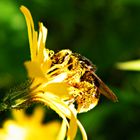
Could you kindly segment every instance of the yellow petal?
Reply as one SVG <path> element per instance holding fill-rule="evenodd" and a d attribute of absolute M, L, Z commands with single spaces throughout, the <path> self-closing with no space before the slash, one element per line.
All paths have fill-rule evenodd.
<path fill-rule="evenodd" d="M 64 72 L 60 74 L 59 75 L 54 77 L 53 80 L 49 81 L 52 83 L 62 82 L 66 79 L 68 74 L 66 73 L 68 72 Z"/>
<path fill-rule="evenodd" d="M 70 125 L 70 127 L 68 129 L 68 140 L 74 140 L 76 136 L 77 130 L 77 119 L 75 115 L 74 116 L 73 112 L 71 112 Z"/>
<path fill-rule="evenodd" d="M 12 110 L 12 115 L 13 113 L 14 118 L 16 121 L 16 122 L 21 124 L 25 122 L 24 121 L 26 120 L 26 115 L 23 113 L 25 113 L 24 110 Z"/>
<path fill-rule="evenodd" d="M 63 119 L 62 124 L 57 137 L 56 136 L 56 140 L 64 140 L 66 135 L 66 130 L 67 130 L 65 121 Z"/>
<path fill-rule="evenodd" d="M 21 5 L 20 9 L 24 15 L 26 20 L 28 30 L 28 34 L 30 47 L 31 56 L 31 60 L 35 60 L 36 55 L 37 43 L 37 33 L 35 32 L 33 20 L 30 12 L 26 7 L 22 6 Z"/>
<path fill-rule="evenodd" d="M 62 82 L 60 83 L 53 83 L 47 84 L 44 90 L 53 94 L 61 98 L 64 98 L 69 97 L 68 86 L 67 87 L 66 83 Z"/>
<path fill-rule="evenodd" d="M 40 22 L 39 26 L 40 28 L 39 29 L 39 33 L 38 46 L 38 56 L 39 62 L 42 62 L 44 59 L 44 53 L 45 45 L 47 34 L 47 28 L 44 27 L 42 22 L 41 24 Z"/>
<path fill-rule="evenodd" d="M 43 108 L 39 107 L 35 108 L 35 109 L 31 118 L 31 121 L 35 123 L 36 124 L 40 124 L 43 119 L 44 115 L 44 111 Z"/>
<path fill-rule="evenodd" d="M 52 61 L 52 60 L 49 59 L 45 61 L 42 65 L 42 69 L 45 74 L 49 69 L 51 67 Z"/>
<path fill-rule="evenodd" d="M 59 130 L 61 126 L 60 122 L 56 121 L 52 121 L 48 123 L 47 124 L 45 127 L 44 133 L 46 134 L 46 132 L 48 136 L 46 137 L 44 137 L 43 136 L 43 140 L 56 140 L 57 135 L 59 132 Z M 41 140 L 42 140 L 42 139 L 38 139 Z M 61 140 L 63 140 L 62 138 Z"/>
<path fill-rule="evenodd" d="M 81 121 L 77 120 L 77 123 L 79 127 L 82 134 L 83 140 L 87 140 L 87 135 L 84 128 L 80 122 Z"/>
<path fill-rule="evenodd" d="M 33 31 L 33 41 L 32 45 L 33 44 L 31 48 L 30 46 L 31 57 L 32 62 L 33 61 L 37 61 L 38 63 L 37 56 L 37 39 L 38 35 L 37 31 Z"/>
<path fill-rule="evenodd" d="M 58 98 L 56 98 L 52 97 L 47 94 L 43 94 L 39 93 L 41 94 L 37 94 L 34 99 L 34 101 L 38 102 L 38 101 L 43 103 L 48 106 L 53 110 L 66 122 L 67 126 L 69 126 L 69 124 L 66 118 L 66 117 L 70 118 L 71 113 L 67 105 L 62 102 L 64 101 L 62 101 Z"/>
<path fill-rule="evenodd" d="M 39 94 L 41 95 L 37 95 L 35 99 L 44 103 L 47 105 L 59 114 L 63 119 L 66 123 L 68 127 L 68 140 L 73 140 L 75 138 L 77 130 L 77 119 L 73 112 L 70 109 L 65 103 L 58 98 L 54 98 L 46 94 L 45 95 L 43 94 Z M 67 121 L 66 118 L 66 117 L 70 119 L 70 126 L 69 126 Z"/>
<path fill-rule="evenodd" d="M 31 78 L 41 77 L 44 78 L 45 77 L 43 72 L 40 66 L 40 64 L 34 61 L 28 61 L 24 63 L 28 72 L 28 76 Z"/>

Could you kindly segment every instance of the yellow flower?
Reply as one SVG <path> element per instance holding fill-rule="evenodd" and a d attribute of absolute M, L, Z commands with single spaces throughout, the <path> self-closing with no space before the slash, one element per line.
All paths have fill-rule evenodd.
<path fill-rule="evenodd" d="M 30 13 L 26 8 L 22 6 L 21 9 L 26 19 L 26 24 L 27 22 L 29 40 L 31 57 L 31 61 L 24 62 L 28 72 L 28 75 L 32 81 L 29 92 L 30 92 L 30 96 L 33 96 L 39 99 L 39 96 L 46 98 L 58 99 L 59 98 L 64 103 L 69 105 L 72 106 L 72 104 L 76 104 L 75 107 L 76 108 L 75 112 L 82 113 L 80 112 L 85 112 L 91 109 L 98 103 L 98 99 L 99 99 L 96 94 L 97 89 L 94 84 L 94 82 L 93 82 L 89 82 L 90 78 L 94 81 L 94 79 L 90 73 L 88 72 L 90 68 L 90 66 L 83 66 L 81 59 L 80 61 L 80 56 L 77 54 L 73 53 L 69 50 L 68 49 L 59 51 L 60 52 L 55 53 L 51 50 L 45 48 L 46 39 L 47 35 L 47 30 L 43 25 L 43 23 L 39 23 L 39 34 L 35 31 L 33 22 L 32 17 Z M 83 75 L 84 76 L 85 76 L 84 80 L 81 80 Z M 21 102 L 25 102 L 23 99 Z M 86 65 L 88 64 L 83 64 Z M 32 99 L 33 100 L 36 98 Z"/>
<path fill-rule="evenodd" d="M 32 116 L 27 116 L 23 110 L 13 110 L 12 114 L 13 114 L 14 119 L 12 120 L 6 120 L 4 123 L 3 128 L 0 129 L 0 139 L 3 140 L 47 140 L 45 139 L 52 140 L 56 140 L 58 137 L 61 126 L 60 122 L 56 121 L 53 121 L 46 124 L 42 124 L 42 120 L 44 116 L 44 112 L 42 108 L 36 108 Z"/>
<path fill-rule="evenodd" d="M 35 31 L 33 22 L 32 17 L 29 11 L 26 7 L 22 6 L 21 5 L 21 10 L 25 17 L 27 25 L 28 31 L 29 40 L 31 57 L 31 61 L 25 62 L 25 66 L 26 66 L 28 73 L 29 78 L 30 77 L 31 81 L 30 85 L 26 92 L 30 93 L 23 98 L 18 99 L 20 100 L 16 100 L 16 105 L 11 107 L 15 108 L 22 107 L 24 106 L 22 105 L 27 105 L 33 102 L 40 102 L 48 106 L 58 113 L 62 118 L 63 120 L 62 127 L 59 135 L 59 139 L 57 140 L 63 140 L 65 136 L 66 132 L 66 129 L 68 129 L 67 135 L 67 139 L 69 140 L 73 140 L 75 138 L 77 131 L 77 125 L 78 125 L 81 131 L 83 136 L 83 140 L 86 140 L 87 138 L 85 131 L 80 122 L 78 121 L 77 116 L 77 111 L 72 103 L 73 103 L 73 99 L 76 97 L 73 95 L 80 92 L 75 90 L 77 89 L 73 87 L 73 82 L 71 81 L 79 82 L 82 70 L 81 67 L 77 67 L 73 70 L 69 70 L 69 66 L 71 66 L 72 65 L 68 63 L 71 61 L 71 58 L 75 65 L 78 61 L 74 56 L 72 57 L 68 57 L 73 53 L 69 50 L 63 50 L 55 54 L 54 53 L 53 51 L 45 48 L 45 44 L 47 35 L 47 30 L 43 25 L 43 23 L 39 23 L 39 36 L 37 32 L 38 31 Z M 63 60 L 63 59 L 65 55 L 65 60 Z"/>

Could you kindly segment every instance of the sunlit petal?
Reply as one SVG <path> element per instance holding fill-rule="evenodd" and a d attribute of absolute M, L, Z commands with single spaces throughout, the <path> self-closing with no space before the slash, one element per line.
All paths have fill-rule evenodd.
<path fill-rule="evenodd" d="M 47 84 L 47 85 L 44 90 L 46 89 L 48 93 L 49 92 L 52 93 L 57 96 L 63 99 L 69 97 L 68 87 L 66 83 L 62 82 L 56 82 L 58 83 L 53 83 Z"/>
<path fill-rule="evenodd" d="M 57 137 L 56 140 L 64 140 L 66 136 L 67 125 L 63 119 L 62 124 Z"/>
<path fill-rule="evenodd" d="M 86 132 L 84 128 L 80 122 L 81 121 L 77 120 L 77 123 L 79 127 L 82 134 L 83 140 L 87 140 L 88 139 L 87 136 Z"/>
<path fill-rule="evenodd" d="M 36 57 L 37 42 L 36 38 L 37 40 L 37 34 L 34 29 L 34 25 L 32 17 L 29 10 L 25 7 L 23 6 L 21 6 L 20 9 L 24 15 L 26 20 L 28 30 L 28 34 L 30 47 L 31 56 L 31 60 L 34 60 Z"/>
<path fill-rule="evenodd" d="M 28 75 L 30 78 L 41 77 L 43 78 L 44 77 L 44 73 L 43 73 L 39 63 L 34 61 L 28 61 L 24 63 L 28 72 Z"/>

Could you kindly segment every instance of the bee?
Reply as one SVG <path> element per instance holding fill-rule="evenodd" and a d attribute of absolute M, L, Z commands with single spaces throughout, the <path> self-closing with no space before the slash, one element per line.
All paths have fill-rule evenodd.
<path fill-rule="evenodd" d="M 96 70 L 96 67 L 90 60 L 83 56 L 77 53 L 73 53 L 72 51 L 68 50 L 62 50 L 54 54 L 53 59 L 52 57 L 53 63 L 51 64 L 55 65 L 57 64 L 61 65 L 61 68 L 67 66 L 68 71 L 69 73 L 71 72 L 72 73 L 66 80 L 67 83 L 72 87 L 70 91 L 71 91 L 72 97 L 71 95 L 72 103 L 74 104 L 77 111 L 77 112 L 82 113 L 80 112 L 85 112 L 91 109 L 95 106 L 97 105 L 100 95 L 101 94 L 103 95 L 114 102 L 116 102 L 118 101 L 117 97 L 101 79 L 95 74 Z"/>
<path fill-rule="evenodd" d="M 103 95 L 114 102 L 117 102 L 118 101 L 117 97 L 109 87 L 95 74 L 96 68 L 96 66 L 87 58 L 79 54 L 75 53 L 72 54 L 77 58 L 78 58 L 78 60 L 82 68 L 85 69 L 85 70 L 81 77 L 80 78 L 80 82 L 83 82 L 84 81 L 89 83 L 93 85 L 94 90 L 88 90 L 88 92 L 84 94 L 82 98 L 79 99 L 83 101 L 81 101 L 77 100 L 78 105 L 80 106 L 78 110 L 80 111 L 78 112 L 83 112 L 87 111 L 91 109 L 95 106 L 97 105 L 100 95 L 101 94 Z M 88 94 L 92 95 L 88 97 L 92 98 L 88 100 L 86 100 L 86 98 Z M 87 105 L 90 101 L 91 104 Z M 85 102 L 86 101 L 88 102 Z"/>
<path fill-rule="evenodd" d="M 89 59 L 85 57 L 75 53 L 75 54 L 72 55 L 76 55 L 74 56 L 78 57 L 79 61 L 84 68 L 86 68 L 86 70 L 82 77 L 81 76 L 81 81 L 84 80 L 85 80 L 91 83 L 94 83 L 97 88 L 98 92 L 102 94 L 106 97 L 114 102 L 117 102 L 118 101 L 117 97 L 109 88 L 95 73 L 96 69 L 96 66 L 93 64 L 92 63 Z M 90 80 L 89 77 L 92 77 Z"/>

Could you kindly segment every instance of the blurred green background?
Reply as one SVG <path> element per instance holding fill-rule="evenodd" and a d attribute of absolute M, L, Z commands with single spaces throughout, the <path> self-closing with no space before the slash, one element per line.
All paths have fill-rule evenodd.
<path fill-rule="evenodd" d="M 98 68 L 97 75 L 115 92 L 119 99 L 119 103 L 114 103 L 101 96 L 99 105 L 87 113 L 79 114 L 78 118 L 80 119 L 86 130 L 89 138 L 89 140 L 140 140 L 140 72 L 129 72 L 117 70 L 115 66 L 117 62 L 132 60 L 140 58 L 140 0 L 66 0 L 15 0 L 0 0 L 0 98 L 12 87 L 19 83 L 24 81 L 27 77 L 26 71 L 24 67 L 23 62 L 30 59 L 27 31 L 25 20 L 19 9 L 20 5 L 25 5 L 30 9 L 37 29 L 38 25 L 38 21 L 42 21 L 48 29 L 47 47 L 56 51 L 63 49 L 70 49 L 74 52 L 80 53 L 90 59 Z M 9 115 L 8 111 L 0 112 L 0 126 L 2 125 L 2 121 Z M 79 134 L 75 140 L 81 140 Z"/>

